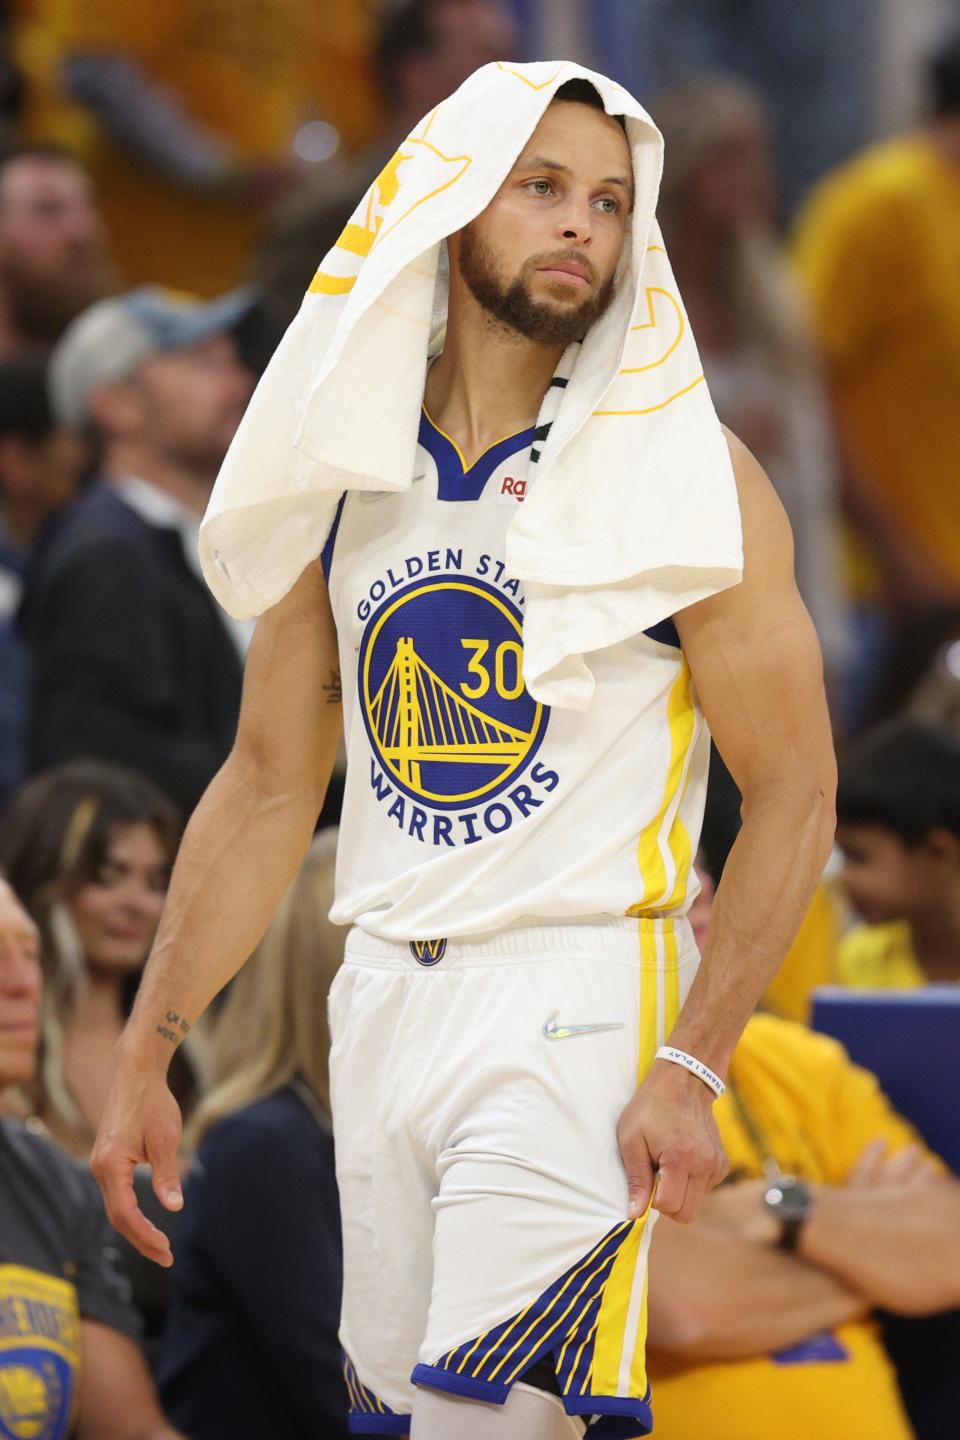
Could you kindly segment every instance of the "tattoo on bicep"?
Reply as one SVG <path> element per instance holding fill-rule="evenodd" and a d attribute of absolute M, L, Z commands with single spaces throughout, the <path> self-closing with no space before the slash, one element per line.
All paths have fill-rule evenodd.
<path fill-rule="evenodd" d="M 339 669 L 333 669 L 330 673 L 330 679 L 322 687 L 326 695 L 328 704 L 337 704 L 338 705 L 342 703 L 342 692 L 341 675 Z"/>
<path fill-rule="evenodd" d="M 156 1032 L 176 1046 L 186 1036 L 190 1029 L 190 1025 L 185 1019 L 175 1012 L 168 1010 L 165 1014 L 165 1023 L 157 1025 Z"/>

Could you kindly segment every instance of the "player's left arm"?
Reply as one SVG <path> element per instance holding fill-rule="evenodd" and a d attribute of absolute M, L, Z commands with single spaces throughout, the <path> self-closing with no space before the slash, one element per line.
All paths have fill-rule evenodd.
<path fill-rule="evenodd" d="M 783 509 L 760 465 L 738 440 L 729 437 L 743 521 L 744 567 L 742 582 L 674 616 L 699 701 L 719 750 L 741 792 L 743 823 L 718 887 L 702 963 L 669 1041 L 724 1076 L 742 1029 L 791 944 L 819 880 L 833 841 L 836 768 L 823 684 L 822 663 L 815 632 L 795 585 L 792 537 Z M 620 1120 L 619 1137 L 630 1186 L 630 1215 L 643 1213 L 658 1172 L 654 1206 L 675 1219 L 691 1222 L 703 1195 L 725 1172 L 726 1164 L 711 1111 L 712 1093 L 698 1078 L 668 1061 L 656 1061 Z"/>

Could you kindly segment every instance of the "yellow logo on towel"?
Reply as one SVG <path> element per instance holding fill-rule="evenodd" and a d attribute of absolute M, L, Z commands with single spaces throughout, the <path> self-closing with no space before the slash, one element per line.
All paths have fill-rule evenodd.
<path fill-rule="evenodd" d="M 334 247 L 364 259 L 373 246 L 383 222 L 385 212 L 398 195 L 400 187 L 399 166 L 411 157 L 398 149 L 371 186 L 366 197 L 366 214 L 363 224 L 347 223 Z M 321 270 L 317 272 L 309 288 L 311 293 L 338 294 L 349 293 L 355 282 L 357 276 L 338 276 Z"/>
<path fill-rule="evenodd" d="M 386 165 L 370 188 L 361 205 L 341 234 L 327 262 L 338 252 L 357 259 L 346 263 L 355 272 L 342 274 L 320 268 L 309 286 L 310 293 L 330 295 L 347 295 L 356 283 L 357 260 L 363 260 L 383 237 L 422 205 L 448 189 L 465 175 L 472 161 L 468 155 L 446 155 L 425 137 L 438 111 L 427 120 L 422 136 L 410 136 Z M 410 205 L 387 223 L 387 214 L 398 200 L 402 187 L 408 184 L 411 188 Z M 401 165 L 416 158 L 419 162 L 413 171 L 418 185 L 399 174 Z M 450 167 L 457 167 L 455 173 L 450 174 Z"/>
<path fill-rule="evenodd" d="M 600 416 L 647 415 L 663 409 L 698 388 L 704 381 L 703 373 L 689 370 L 678 386 L 675 369 L 667 364 L 679 351 L 687 331 L 687 322 L 678 296 L 662 286 L 647 286 L 645 294 L 647 318 L 630 327 L 623 365 L 602 407 L 593 413 Z M 665 253 L 661 245 L 650 245 L 647 253 Z"/>

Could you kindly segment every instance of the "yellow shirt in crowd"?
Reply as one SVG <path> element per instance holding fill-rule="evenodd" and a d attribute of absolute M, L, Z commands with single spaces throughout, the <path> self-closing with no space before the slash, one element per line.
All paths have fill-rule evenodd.
<path fill-rule="evenodd" d="M 913 1433 L 902 1406 L 893 1370 L 874 1322 L 865 1320 L 842 1326 L 778 1356 L 695 1366 L 681 1371 L 652 1352 L 649 1363 L 656 1440 L 840 1440 L 908 1440 Z M 750 1020 L 731 1066 L 731 1082 L 765 1149 L 786 1172 L 817 1182 L 842 1187 L 868 1142 L 882 1135 L 894 1151 L 917 1141 L 916 1133 L 890 1106 L 873 1075 L 853 1065 L 838 1042 L 776 1017 L 759 1015 Z M 760 1177 L 763 1173 L 761 1150 L 729 1090 L 714 1109 L 734 1178 Z"/>
<path fill-rule="evenodd" d="M 915 956 L 909 923 L 903 921 L 876 926 L 860 925 L 849 931 L 840 943 L 837 960 L 840 983 L 854 988 L 869 989 L 899 988 L 912 989 L 925 985 L 927 980 Z"/>
<path fill-rule="evenodd" d="M 796 938 L 782 965 L 768 986 L 761 1003 L 764 1009 L 785 1019 L 806 1023 L 811 1019 L 813 991 L 819 986 L 841 983 L 837 969 L 837 953 L 842 929 L 843 913 L 835 888 L 830 882 L 822 881 L 815 892 Z"/>
<path fill-rule="evenodd" d="M 29 81 L 25 129 L 30 138 L 66 142 L 90 168 L 98 184 L 117 259 L 126 283 L 157 282 L 204 295 L 220 293 L 244 278 L 259 219 L 254 204 L 190 192 L 119 149 L 104 136 L 90 112 L 68 100 L 58 69 L 63 59 L 76 54 L 119 54 L 137 61 L 148 79 L 168 92 L 196 122 L 225 143 L 236 160 L 245 163 L 292 157 L 291 141 L 300 124 L 321 118 L 336 126 L 349 150 L 368 141 L 377 119 L 377 100 L 370 73 L 369 55 L 374 19 L 362 0 L 173 0 L 138 5 L 120 0 L 17 0 L 16 56 Z"/>
<path fill-rule="evenodd" d="M 795 238 L 795 257 L 810 298 L 815 329 L 827 361 L 842 432 L 888 514 L 914 540 L 917 550 L 960 588 L 960 487 L 956 480 L 960 446 L 960 168 L 950 165 L 922 134 L 880 144 L 841 167 L 816 188 L 801 214 Z"/>

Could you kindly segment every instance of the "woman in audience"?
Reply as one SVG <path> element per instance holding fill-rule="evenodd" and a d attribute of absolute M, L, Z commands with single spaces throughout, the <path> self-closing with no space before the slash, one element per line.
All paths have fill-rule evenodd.
<path fill-rule="evenodd" d="M 158 1375 L 165 1405 L 193 1440 L 277 1436 L 290 1440 L 346 1440 L 346 1406 L 337 1333 L 341 1288 L 340 1224 L 329 1113 L 327 994 L 342 957 L 343 935 L 326 919 L 333 897 L 336 832 L 328 829 L 316 839 L 263 941 L 231 986 L 208 1040 L 212 1089 L 195 1116 L 191 1135 L 199 1144 L 179 1227 L 171 1309 Z"/>
<path fill-rule="evenodd" d="M 49 771 L 25 785 L 6 810 L 0 832 L 0 864 L 40 931 L 44 973 L 42 1059 L 33 1106 L 50 1134 L 79 1158 L 89 1155 L 109 1086 L 114 1051 L 156 931 L 179 838 L 180 818 L 161 792 L 134 772 L 105 763 L 77 761 Z M 197 1086 L 191 1060 L 178 1058 L 177 1089 L 188 1103 Z"/>
<path fill-rule="evenodd" d="M 665 172 L 657 212 L 720 419 L 742 438 L 767 470 L 788 514 L 795 536 L 798 584 L 816 625 L 824 652 L 828 680 L 836 680 L 849 656 L 846 605 L 840 578 L 835 454 L 813 346 L 775 227 L 775 178 L 768 127 L 759 99 L 741 82 L 722 77 L 706 77 L 690 81 L 659 97 L 652 111 L 665 138 Z"/>

